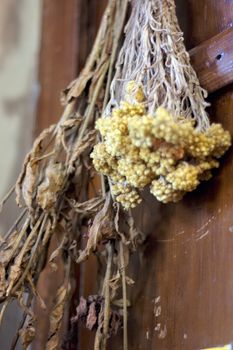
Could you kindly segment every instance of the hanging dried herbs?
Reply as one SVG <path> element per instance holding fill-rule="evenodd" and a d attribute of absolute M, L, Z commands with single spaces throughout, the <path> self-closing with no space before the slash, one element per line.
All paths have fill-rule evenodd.
<path fill-rule="evenodd" d="M 79 321 L 88 329 L 96 331 L 94 350 L 106 348 L 108 338 L 123 327 L 124 333 L 123 344 L 124 350 L 128 350 L 127 329 L 128 308 L 127 287 L 135 283 L 126 273 L 130 255 L 144 240 L 143 234 L 137 231 L 130 209 L 141 202 L 140 192 L 147 184 L 157 199 L 165 203 L 180 200 L 186 192 L 194 190 L 202 180 L 208 180 L 211 175 L 210 170 L 219 166 L 218 158 L 229 148 L 231 141 L 230 134 L 218 124 L 210 125 L 206 110 L 206 92 L 200 87 L 196 74 L 191 66 L 176 16 L 174 0 L 133 0 L 122 48 L 120 45 L 129 4 L 127 0 L 109 0 L 93 48 L 79 77 L 64 90 L 62 99 L 65 109 L 60 121 L 40 134 L 26 158 L 15 188 L 17 204 L 22 207 L 22 213 L 0 243 L 0 299 L 3 304 L 0 315 L 0 322 L 9 303 L 16 298 L 24 313 L 21 324 L 11 347 L 15 349 L 19 336 L 25 349 L 33 342 L 36 331 L 33 301 L 38 299 L 42 307 L 46 307 L 36 288 L 41 271 L 47 261 L 55 270 L 58 255 L 64 263 L 64 280 L 56 292 L 49 321 L 49 329 L 46 349 L 51 350 L 66 346 L 73 335 L 62 340 L 62 330 L 65 311 L 70 300 L 72 264 L 83 262 L 94 252 L 105 261 L 105 274 L 99 294 L 80 299 L 76 312 L 71 321 L 71 334 L 75 331 L 74 325 Z M 89 196 L 89 184 L 97 175 L 96 170 L 100 173 L 101 185 L 94 199 Z M 50 244 L 55 237 L 58 246 L 48 255 Z M 85 248 L 81 244 L 84 230 L 87 236 Z M 8 199 L 8 193 L 1 205 Z"/>

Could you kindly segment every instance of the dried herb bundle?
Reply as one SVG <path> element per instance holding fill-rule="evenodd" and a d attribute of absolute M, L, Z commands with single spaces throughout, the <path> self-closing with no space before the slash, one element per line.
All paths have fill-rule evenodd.
<path fill-rule="evenodd" d="M 126 35 L 124 43 L 118 57 L 116 67 L 116 73 L 111 85 L 111 98 L 105 113 L 107 115 L 111 114 L 112 107 L 119 106 L 120 102 L 125 100 L 125 96 L 127 93 L 127 83 L 133 81 L 142 88 L 146 98 L 145 103 L 149 113 L 153 114 L 156 109 L 161 106 L 165 108 L 177 118 L 181 115 L 195 120 L 199 129 L 204 131 L 209 125 L 209 120 L 205 109 L 208 105 L 205 99 L 207 95 L 206 91 L 202 89 L 198 80 L 196 73 L 190 63 L 189 55 L 185 47 L 184 42 L 183 34 L 179 26 L 176 14 L 174 0 L 132 0 L 132 12 L 126 27 Z"/>
<path fill-rule="evenodd" d="M 47 260 L 55 270 L 57 257 L 62 256 L 65 272 L 64 281 L 57 292 L 50 318 L 49 334 L 46 346 L 47 350 L 56 349 L 61 345 L 61 332 L 64 313 L 69 299 L 71 267 L 72 262 L 78 263 L 86 259 L 92 251 L 107 250 L 107 269 L 103 287 L 98 300 L 102 300 L 101 322 L 97 325 L 97 342 L 103 349 L 112 328 L 119 328 L 113 325 L 113 317 L 110 310 L 110 305 L 113 301 L 111 293 L 110 282 L 113 276 L 114 271 L 118 272 L 122 278 L 123 283 L 127 283 L 123 271 L 125 266 L 112 265 L 116 255 L 113 251 L 114 246 L 124 244 L 130 249 L 132 226 L 128 226 L 128 233 L 124 234 L 119 231 L 119 207 L 114 208 L 111 195 L 109 191 L 108 183 L 102 178 L 102 191 L 94 198 L 88 198 L 89 183 L 96 177 L 89 155 L 97 140 L 97 136 L 94 127 L 95 122 L 103 112 L 109 97 L 109 88 L 125 20 L 128 2 L 124 0 L 109 0 L 94 46 L 79 77 L 69 85 L 63 94 L 62 99 L 65 109 L 60 121 L 42 132 L 34 143 L 31 151 L 26 157 L 21 173 L 15 186 L 17 198 L 17 203 L 22 209 L 22 213 L 1 243 L 0 274 L 0 299 L 3 304 L 0 316 L 1 321 L 8 305 L 13 299 L 17 299 L 24 312 L 22 322 L 12 345 L 12 350 L 20 337 L 25 350 L 33 340 L 35 333 L 35 319 L 33 311 L 33 301 L 36 297 L 44 308 L 44 303 L 38 294 L 36 286 L 40 274 Z M 87 247 L 82 251 L 80 243 L 83 226 L 88 232 Z M 52 237 L 57 239 L 57 248 L 48 257 L 48 251 Z M 91 220 L 91 227 L 87 228 Z"/>
<path fill-rule="evenodd" d="M 59 122 L 45 130 L 36 140 L 24 163 L 22 171 L 15 186 L 18 205 L 22 207 L 22 213 L 0 243 L 0 300 L 3 304 L 0 315 L 0 322 L 9 303 L 15 298 L 25 313 L 12 345 L 14 350 L 19 336 L 25 349 L 31 344 L 36 333 L 33 300 L 39 301 L 42 307 L 46 307 L 36 288 L 41 271 L 47 261 L 53 269 L 57 269 L 57 258 L 62 257 L 64 266 L 64 281 L 57 291 L 50 316 L 46 350 L 56 349 L 67 344 L 61 340 L 64 314 L 70 298 L 72 264 L 83 262 L 93 251 L 107 263 L 101 290 L 98 296 L 90 296 L 86 299 L 82 298 L 71 322 L 71 330 L 76 321 L 81 320 L 86 327 L 96 331 L 94 350 L 106 349 L 107 339 L 123 324 L 124 333 L 123 348 L 128 350 L 127 333 L 127 286 L 135 282 L 125 274 L 130 254 L 143 240 L 143 236 L 135 227 L 132 212 L 123 210 L 118 202 L 128 209 L 140 201 L 137 191 L 158 178 L 149 176 L 142 166 L 149 164 L 151 154 L 140 155 L 140 171 L 127 173 L 132 164 L 123 164 L 128 156 L 138 158 L 137 142 L 142 142 L 142 150 L 154 154 L 154 148 L 161 150 L 165 144 L 164 154 L 169 147 L 170 160 L 182 161 L 185 153 L 181 145 L 148 133 L 147 122 L 155 123 L 150 115 L 159 106 L 165 107 L 174 114 L 174 120 L 169 116 L 169 127 L 179 121 L 180 112 L 184 117 L 186 124 L 193 130 L 192 119 L 196 122 L 196 130 L 205 132 L 210 125 L 206 112 L 205 92 L 200 86 L 183 43 L 183 35 L 180 31 L 175 12 L 174 0 L 134 0 L 132 12 L 127 25 L 126 36 L 121 51 L 119 45 L 125 22 L 129 0 L 109 0 L 94 46 L 79 77 L 71 83 L 63 93 L 64 112 Z M 114 147 L 114 155 L 99 146 L 94 149 L 100 151 L 101 157 L 93 157 L 95 162 L 111 172 L 101 170 L 101 189 L 94 198 L 88 198 L 89 187 L 96 177 L 90 154 L 98 140 L 107 143 Z M 99 124 L 100 136 L 94 128 L 98 118 L 111 115 L 113 106 L 119 122 L 115 128 L 110 117 Z M 50 244 L 55 237 L 57 248 L 48 256 Z M 130 107 L 122 113 L 120 103 L 125 99 Z M 230 138 L 220 130 L 225 139 L 224 152 L 229 146 Z M 132 145 L 120 136 L 130 133 Z M 82 250 L 83 230 L 87 236 L 86 246 Z M 121 162 L 121 173 L 114 167 Z M 130 125 L 130 116 L 137 118 Z M 155 166 L 161 171 L 161 161 Z M 140 124 L 143 117 L 145 122 L 142 129 Z M 109 124 L 114 130 L 112 139 Z M 144 147 L 147 141 L 153 143 Z M 134 146 L 129 153 L 128 146 Z M 182 193 L 187 190 L 178 188 Z M 8 194 L 2 204 L 8 199 Z"/>

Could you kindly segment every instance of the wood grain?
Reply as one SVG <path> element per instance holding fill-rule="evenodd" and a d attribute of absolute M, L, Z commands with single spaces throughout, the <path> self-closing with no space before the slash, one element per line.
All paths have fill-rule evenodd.
<path fill-rule="evenodd" d="M 229 28 L 210 39 L 206 41 L 194 48 L 189 52 L 192 64 L 198 75 L 201 85 L 210 93 L 215 91 L 229 84 L 233 81 L 233 28 Z"/>
<path fill-rule="evenodd" d="M 71 0 L 67 1 L 61 0 L 43 0 L 43 14 L 42 23 L 41 46 L 40 57 L 39 74 L 40 92 L 37 110 L 37 119 L 35 133 L 37 134 L 46 127 L 58 121 L 61 115 L 63 108 L 60 102 L 60 93 L 77 74 L 77 59 L 80 42 L 78 38 L 80 37 L 80 21 L 77 19 L 82 18 L 80 11 L 80 0 Z"/>
<path fill-rule="evenodd" d="M 219 345 L 232 342 L 233 336 L 232 328 L 233 320 L 233 271 L 231 267 L 233 260 L 232 256 L 233 244 L 232 230 L 233 224 L 232 212 L 233 208 L 233 189 L 231 181 L 233 166 L 232 148 L 221 161 L 221 167 L 215 174 L 212 180 L 204 184 L 195 192 L 186 196 L 184 200 L 179 203 L 166 205 L 160 204 L 146 192 L 143 205 L 134 213 L 138 223 L 144 232 L 148 234 L 148 239 L 140 256 L 135 256 L 128 275 L 136 280 L 136 285 L 133 289 L 129 290 L 132 306 L 129 312 L 129 349 L 158 350 L 195 350 Z M 232 21 L 233 1 L 197 0 L 177 1 L 179 15 L 185 34 L 187 46 L 191 49 L 228 28 Z M 219 122 L 233 134 L 233 86 L 229 85 L 211 96 L 212 107 L 210 111 L 211 120 Z M 120 335 L 111 342 L 111 349 L 121 349 L 122 340 Z"/>
<path fill-rule="evenodd" d="M 139 255 L 134 255 L 128 274 L 136 280 L 136 285 L 128 291 L 132 306 L 129 310 L 129 349 L 140 350 L 194 350 L 231 342 L 233 338 L 233 271 L 232 267 L 233 236 L 233 190 L 231 178 L 233 167 L 232 148 L 222 161 L 222 165 L 212 180 L 204 184 L 196 191 L 188 195 L 181 203 L 165 205 L 160 204 L 146 192 L 144 196 L 144 203 L 134 212 L 138 226 L 149 236 Z M 64 15 L 55 17 L 64 24 L 65 17 L 69 28 L 64 35 L 58 23 L 50 24 L 49 20 L 44 19 L 47 27 L 47 34 L 43 36 L 44 47 L 41 58 L 41 72 L 42 90 L 39 108 L 38 130 L 57 119 L 60 112 L 57 103 L 60 89 L 68 82 L 75 70 L 80 68 L 91 43 L 89 33 L 95 33 L 97 24 L 96 19 L 103 9 L 105 1 L 93 1 L 79 0 L 88 12 L 89 20 L 82 13 L 80 19 L 84 21 L 81 32 L 76 31 L 72 15 L 71 1 L 45 0 L 48 6 L 61 6 Z M 185 35 L 187 47 L 191 49 L 216 35 L 232 25 L 233 1 L 205 0 L 177 0 L 178 12 Z M 220 122 L 233 133 L 233 87 L 230 85 L 211 96 L 212 107 L 210 111 L 212 121 Z M 82 272 L 83 285 L 80 291 L 84 296 L 94 292 L 96 272 L 93 268 L 95 261 L 88 262 Z M 84 350 L 93 350 L 91 334 L 82 331 L 78 348 Z M 122 349 L 122 333 L 111 340 L 110 349 Z M 56 54 L 53 40 L 64 43 L 63 49 Z M 80 51 L 76 45 L 77 32 L 82 43 Z M 82 61 L 77 61 L 76 52 L 83 52 Z M 69 6 L 69 16 L 65 8 Z M 68 23 L 68 18 L 73 24 Z"/>
<path fill-rule="evenodd" d="M 57 122 L 60 118 L 63 108 L 60 103 L 60 92 L 68 83 L 76 77 L 78 66 L 78 53 L 80 46 L 80 22 L 77 18 L 81 18 L 80 8 L 80 0 L 43 0 L 43 7 L 42 26 L 39 75 L 40 92 L 37 109 L 37 114 L 35 132 L 37 134 L 50 125 Z M 63 281 L 64 275 L 64 268 L 62 259 L 59 255 L 58 260 L 58 270 L 54 272 L 48 262 L 40 276 L 37 287 L 39 293 L 43 298 L 47 308 L 44 310 L 39 303 L 35 303 L 35 309 L 37 321 L 36 326 L 36 336 L 33 345 L 33 350 L 44 350 L 47 339 L 49 328 L 49 315 L 52 309 L 55 295 L 57 290 Z M 50 245 L 50 253 L 56 248 L 57 244 L 55 236 Z"/>

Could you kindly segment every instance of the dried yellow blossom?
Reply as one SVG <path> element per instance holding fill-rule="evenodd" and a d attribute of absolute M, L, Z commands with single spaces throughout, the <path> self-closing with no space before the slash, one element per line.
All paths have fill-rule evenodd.
<path fill-rule="evenodd" d="M 159 200 L 165 203 L 179 201 L 186 192 L 192 191 L 204 180 L 208 180 L 211 176 L 211 169 L 218 167 L 219 163 L 216 159 L 223 155 L 231 144 L 231 137 L 228 131 L 224 130 L 220 124 L 212 124 L 206 132 L 197 131 L 192 121 L 181 117 L 175 118 L 165 109 L 161 107 L 156 110 L 155 116 L 147 115 L 142 99 L 143 91 L 134 86 L 134 82 L 130 82 L 127 88 L 127 93 L 133 95 L 132 99 L 135 103 L 125 102 L 121 102 L 120 107 L 114 109 L 110 117 L 100 119 L 95 127 L 100 131 L 103 142 L 96 145 L 92 153 L 93 163 L 97 171 L 109 176 L 112 183 L 112 191 L 118 201 L 127 209 L 134 207 L 141 201 L 138 191 L 150 184 L 151 193 Z M 142 95 L 136 98 L 138 92 Z"/>

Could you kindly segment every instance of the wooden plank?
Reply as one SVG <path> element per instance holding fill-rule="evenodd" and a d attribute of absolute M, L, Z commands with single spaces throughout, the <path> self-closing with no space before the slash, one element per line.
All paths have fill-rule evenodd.
<path fill-rule="evenodd" d="M 37 109 L 36 129 L 34 134 L 37 134 L 50 125 L 57 122 L 61 115 L 63 108 L 59 102 L 61 90 L 72 80 L 76 77 L 77 73 L 78 59 L 78 53 L 80 50 L 80 20 L 81 16 L 80 9 L 80 0 L 43 0 L 42 30 L 39 69 L 39 76 L 40 92 Z M 61 258 L 59 256 L 57 272 L 52 270 L 48 263 L 44 269 L 38 282 L 38 289 L 39 293 L 43 298 L 47 306 L 46 310 L 42 309 L 38 303 L 35 307 L 37 319 L 35 340 L 33 346 L 33 350 L 41 350 L 45 349 L 49 326 L 49 314 L 51 311 L 55 294 L 57 290 L 63 281 L 64 275 L 64 266 Z M 55 239 L 51 242 L 50 251 L 56 247 L 57 243 Z"/>
<path fill-rule="evenodd" d="M 198 75 L 201 85 L 209 92 L 213 92 L 229 84 L 233 81 L 233 28 L 230 27 L 212 38 L 204 42 L 190 51 L 190 56 L 192 64 Z"/>
<path fill-rule="evenodd" d="M 221 162 L 221 166 L 211 181 L 205 183 L 194 192 L 187 195 L 181 202 L 174 204 L 160 204 L 146 192 L 144 203 L 135 211 L 135 217 L 139 226 L 148 236 L 146 243 L 142 248 L 140 256 L 134 256 L 128 273 L 137 283 L 128 289 L 131 306 L 129 310 L 129 349 L 146 350 L 196 350 L 231 343 L 233 338 L 232 328 L 233 320 L 233 271 L 232 267 L 233 236 L 232 232 L 233 222 L 233 190 L 232 183 L 233 159 L 232 147 Z M 187 45 L 190 49 L 209 39 L 221 31 L 225 30 L 232 21 L 233 1 L 205 0 L 177 0 L 179 18 L 181 18 Z M 212 121 L 219 122 L 233 134 L 233 85 L 213 93 L 210 115 Z M 112 339 L 110 349 L 122 349 L 122 333 Z"/>
<path fill-rule="evenodd" d="M 79 4 L 81 0 L 43 0 L 42 36 L 41 41 L 41 46 L 39 70 L 40 93 L 37 110 L 36 133 L 37 134 L 46 127 L 58 121 L 61 115 L 63 108 L 59 102 L 61 90 L 77 75 L 78 56 L 80 32 L 79 34 L 81 13 Z"/>

